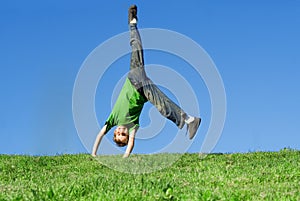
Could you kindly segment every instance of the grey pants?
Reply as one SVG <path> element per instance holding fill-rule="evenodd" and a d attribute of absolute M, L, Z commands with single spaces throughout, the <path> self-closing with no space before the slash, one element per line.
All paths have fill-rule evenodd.
<path fill-rule="evenodd" d="M 184 126 L 186 114 L 183 110 L 168 97 L 148 78 L 144 69 L 144 62 L 142 45 L 139 32 L 135 24 L 130 24 L 130 43 L 132 50 L 131 54 L 130 69 L 128 76 L 129 80 L 140 93 L 145 96 L 147 100 L 153 104 L 163 116 L 175 123 L 180 129 Z"/>

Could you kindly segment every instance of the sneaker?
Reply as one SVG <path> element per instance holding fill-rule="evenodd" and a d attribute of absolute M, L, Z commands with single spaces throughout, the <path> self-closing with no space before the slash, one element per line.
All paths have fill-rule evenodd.
<path fill-rule="evenodd" d="M 136 19 L 137 22 L 137 6 L 135 5 L 131 5 L 128 10 L 128 24 L 134 19 Z"/>
<path fill-rule="evenodd" d="M 199 118 L 195 117 L 195 118 L 191 123 L 187 124 L 187 128 L 189 132 L 189 139 L 193 139 L 201 122 L 201 118 Z"/>

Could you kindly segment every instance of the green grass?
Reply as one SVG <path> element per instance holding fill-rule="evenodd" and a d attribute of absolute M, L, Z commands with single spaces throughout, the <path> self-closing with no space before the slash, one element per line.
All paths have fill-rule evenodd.
<path fill-rule="evenodd" d="M 130 158 L 124 159 L 119 156 L 102 156 L 98 158 L 107 163 L 111 168 L 106 167 L 93 158 L 86 154 L 72 155 L 46 156 L 39 157 L 35 156 L 18 156 L 0 155 L 0 200 L 130 200 L 300 200 L 300 151 L 285 149 L 278 152 L 256 152 L 244 154 L 210 154 L 200 160 L 199 154 L 182 154 L 134 155 Z M 149 168 L 160 166 L 164 168 L 146 172 Z M 171 159 L 174 163 L 167 167 L 167 163 Z"/>

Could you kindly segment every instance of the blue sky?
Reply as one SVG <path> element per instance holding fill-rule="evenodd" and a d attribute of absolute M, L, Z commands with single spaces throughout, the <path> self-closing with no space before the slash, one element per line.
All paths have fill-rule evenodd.
<path fill-rule="evenodd" d="M 86 57 L 99 45 L 108 39 L 127 30 L 127 8 L 133 3 L 138 4 L 139 28 L 163 28 L 183 34 L 195 41 L 207 52 L 214 62 L 224 82 L 227 100 L 227 112 L 225 126 L 221 137 L 213 152 L 277 151 L 285 147 L 300 149 L 300 105 L 299 83 L 300 79 L 300 2 L 295 0 L 281 1 L 207 1 L 192 0 L 184 3 L 177 1 L 69 1 L 32 1 L 11 1 L 5 0 L 0 2 L 0 57 L 1 70 L 0 79 L 1 100 L 0 109 L 0 154 L 13 154 L 48 155 L 87 152 L 77 134 L 72 115 L 72 92 L 77 73 Z M 189 152 L 197 152 L 207 131 L 210 117 L 210 104 L 209 95 L 200 77 L 193 77 L 192 71 L 182 72 L 184 62 L 167 54 L 157 52 L 145 51 L 145 63 L 156 63 L 169 66 L 182 73 L 189 81 L 195 90 L 200 103 L 201 116 L 204 121 L 193 144 L 190 148 Z M 128 66 L 128 55 L 115 62 L 98 85 L 96 97 L 96 114 L 101 126 L 105 120 L 111 107 L 110 102 L 112 90 L 118 80 L 126 73 L 126 69 L 119 70 L 118 66 Z M 177 129 L 168 121 L 159 138 L 137 144 L 133 153 L 150 153 L 154 147 L 160 147 L 162 141 L 169 139 L 169 135 Z M 141 125 L 149 124 L 147 113 L 152 108 L 148 103 L 145 107 L 145 115 L 141 117 Z"/>

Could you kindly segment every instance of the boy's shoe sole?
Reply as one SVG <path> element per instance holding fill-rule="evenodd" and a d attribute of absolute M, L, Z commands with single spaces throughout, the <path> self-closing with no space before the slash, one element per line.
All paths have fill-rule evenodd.
<path fill-rule="evenodd" d="M 196 134 L 198 128 L 201 122 L 201 118 L 199 118 L 195 117 L 194 121 L 192 121 L 189 125 L 188 123 L 187 128 L 189 132 L 189 139 L 193 139 Z"/>
<path fill-rule="evenodd" d="M 128 24 L 134 19 L 138 20 L 137 19 L 137 6 L 135 5 L 131 5 L 128 10 Z"/>

